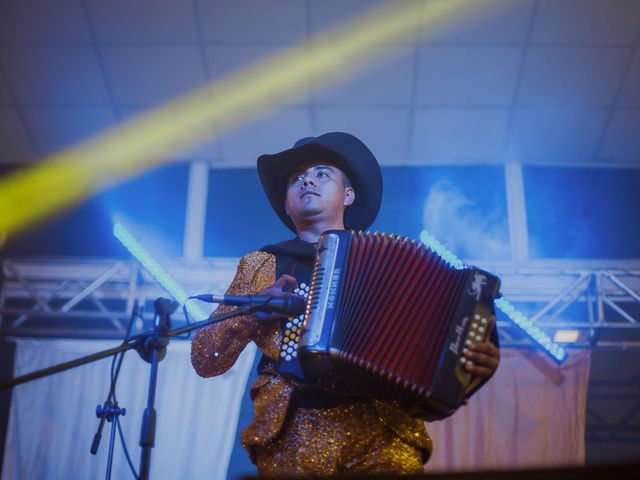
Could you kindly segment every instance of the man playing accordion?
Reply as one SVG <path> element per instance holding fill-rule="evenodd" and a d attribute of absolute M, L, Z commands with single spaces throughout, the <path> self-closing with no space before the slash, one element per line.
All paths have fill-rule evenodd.
<path fill-rule="evenodd" d="M 290 319 L 274 314 L 259 313 L 208 326 L 198 332 L 192 343 L 192 363 L 198 374 L 207 377 L 220 375 L 230 369 L 248 342 L 254 341 L 262 354 L 258 377 L 250 391 L 254 406 L 254 418 L 241 435 L 242 443 L 261 474 L 284 475 L 354 473 L 420 473 L 432 450 L 431 440 L 427 433 L 423 419 L 410 416 L 395 403 L 370 399 L 337 391 L 308 390 L 292 375 L 284 373 L 283 363 L 293 363 L 288 371 L 295 371 L 295 349 L 283 348 L 283 333 L 300 324 L 300 319 Z M 371 152 L 358 138 L 345 133 L 335 132 L 300 140 L 292 148 L 276 154 L 261 156 L 258 160 L 258 171 L 262 185 L 275 212 L 296 237 L 245 255 L 240 261 L 236 275 L 228 290 L 229 295 L 304 295 L 308 292 L 315 255 L 315 245 L 323 232 L 330 230 L 366 230 L 373 222 L 379 210 L 382 196 L 382 179 L 379 164 Z M 464 367 L 473 377 L 466 391 L 468 396 L 494 373 L 500 363 L 495 330 L 492 339 L 470 345 L 464 354 L 467 360 Z M 231 308 L 220 306 L 214 314 Z"/>

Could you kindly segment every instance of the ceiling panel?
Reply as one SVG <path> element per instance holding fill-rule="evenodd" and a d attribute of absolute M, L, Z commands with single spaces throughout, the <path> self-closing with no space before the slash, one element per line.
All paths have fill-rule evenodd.
<path fill-rule="evenodd" d="M 150 105 L 171 99 L 201 85 L 205 82 L 205 76 L 203 62 L 198 48 L 194 46 L 128 47 L 108 47 L 103 50 L 104 60 L 115 101 L 120 104 L 127 105 Z"/>
<path fill-rule="evenodd" d="M 95 135 L 112 126 L 116 123 L 115 115 L 111 109 L 105 108 L 86 108 L 82 109 L 60 108 L 48 108 L 46 109 L 25 109 L 24 113 L 26 121 L 41 154 L 49 154 Z"/>
<path fill-rule="evenodd" d="M 640 110 L 636 109 L 634 110 L 621 110 L 614 113 L 602 148 L 600 154 L 603 158 L 618 160 L 640 164 Z"/>
<path fill-rule="evenodd" d="M 377 108 L 363 107 L 357 108 L 335 107 L 315 108 L 314 113 L 314 124 L 316 128 L 315 135 L 333 131 L 343 131 L 354 134 L 364 142 L 373 152 L 382 164 L 396 163 L 405 161 L 407 157 L 409 132 L 411 117 L 411 110 L 406 107 L 389 107 Z"/>
<path fill-rule="evenodd" d="M 636 49 L 632 62 L 625 78 L 625 81 L 618 100 L 618 105 L 626 107 L 640 107 L 640 49 Z"/>
<path fill-rule="evenodd" d="M 25 162 L 32 160 L 36 155 L 23 123 L 20 119 L 16 111 L 12 109 L 0 108 L 0 145 L 3 145 L 0 149 L 0 162 L 10 164 Z"/>
<path fill-rule="evenodd" d="M 532 40 L 536 43 L 574 43 L 597 44 L 620 44 L 629 45 L 633 43 L 640 28 L 640 2 L 632 0 L 539 0 L 537 14 L 532 34 Z"/>
<path fill-rule="evenodd" d="M 85 0 L 97 39 L 102 42 L 119 43 L 129 43 L 133 42 L 148 43 L 194 42 L 197 38 L 195 23 L 195 17 L 192 2 L 181 0 L 108 0 Z"/>
<path fill-rule="evenodd" d="M 422 48 L 420 52 L 417 94 L 417 102 L 421 105 L 507 105 L 511 103 L 523 54 L 523 47 L 497 47 L 439 46 Z"/>
<path fill-rule="evenodd" d="M 258 156 L 265 153 L 275 153 L 291 147 L 298 139 L 313 135 L 311 124 L 311 116 L 308 108 L 286 108 L 265 115 L 233 131 L 222 136 L 220 140 L 223 156 L 223 162 L 232 164 L 236 166 L 245 166 L 255 167 Z"/>
<path fill-rule="evenodd" d="M 532 47 L 527 57 L 518 98 L 519 105 L 526 106 L 534 105 L 543 106 L 607 106 L 612 104 L 619 86 L 621 78 L 630 56 L 629 48 L 607 47 Z"/>
<path fill-rule="evenodd" d="M 633 153 L 635 125 L 624 125 L 638 118 L 622 112 L 640 108 L 640 0 L 509 0 L 502 6 L 491 6 L 491 0 L 477 0 L 468 21 L 456 22 L 451 29 L 377 49 L 379 62 L 325 89 L 319 82 L 303 90 L 302 98 L 273 99 L 282 111 L 184 154 L 179 158 L 205 160 L 216 166 L 253 166 L 258 150 L 282 149 L 300 136 L 338 129 L 355 132 L 370 143 L 383 163 L 460 162 L 501 161 L 514 155 L 532 162 L 604 161 L 600 157 L 640 162 Z M 112 115 L 125 118 L 250 65 L 310 36 L 349 22 L 378 5 L 409 5 L 420 0 L 115 0 L 107 2 L 99 0 L 0 0 L 0 106 L 35 125 L 27 138 L 48 151 L 112 122 Z M 3 139 L 21 136 L 13 131 L 26 128 L 5 112 Z M 14 158 L 30 158 L 19 139 Z M 78 119 L 86 112 L 86 126 Z M 593 156 L 600 140 L 604 146 Z"/>
<path fill-rule="evenodd" d="M 197 0 L 203 39 L 207 42 L 230 44 L 252 44 L 273 43 L 289 44 L 302 40 L 308 34 L 306 0 L 274 0 L 268 1 L 242 0 Z"/>
<path fill-rule="evenodd" d="M 525 108 L 514 111 L 512 133 L 509 152 L 516 158 L 520 160 L 535 160 L 546 159 L 564 162 L 587 162 L 592 159 L 608 116 L 607 109 L 559 108 L 551 109 Z"/>
<path fill-rule="evenodd" d="M 17 102 L 22 105 L 39 106 L 91 106 L 108 104 L 109 100 L 105 83 L 94 50 L 89 47 L 62 46 L 52 47 L 29 47 L 0 47 L 0 60 Z"/>
<path fill-rule="evenodd" d="M 379 49 L 380 58 L 385 58 L 374 65 L 335 86 L 323 91 L 317 87 L 318 92 L 311 100 L 322 106 L 365 105 L 375 106 L 392 105 L 409 105 L 412 100 L 412 89 L 414 81 L 415 60 L 416 50 L 412 47 L 389 47 Z"/>
<path fill-rule="evenodd" d="M 54 1 L 46 0 L 1 0 L 0 5 L 0 43 L 10 44 L 23 43 L 53 43 L 76 42 L 90 42 L 89 30 L 82 7 L 81 0 L 58 0 Z"/>
<path fill-rule="evenodd" d="M 496 2 L 492 0 L 477 0 L 473 3 L 480 6 L 472 10 L 471 14 L 456 22 L 453 27 L 440 31 L 423 31 L 423 41 L 438 43 L 506 43 L 510 44 L 525 42 L 533 8 L 534 0 L 514 0 L 507 2 Z"/>
<path fill-rule="evenodd" d="M 431 109 L 418 109 L 415 113 L 414 129 L 412 140 L 412 157 L 419 159 L 445 160 L 450 159 L 476 161 L 500 161 L 503 153 L 508 116 L 508 109 L 455 109 L 433 108 Z"/>

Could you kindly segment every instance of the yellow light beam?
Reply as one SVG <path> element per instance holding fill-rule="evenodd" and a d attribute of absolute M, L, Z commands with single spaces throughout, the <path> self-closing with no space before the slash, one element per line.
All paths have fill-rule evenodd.
<path fill-rule="evenodd" d="M 380 53 L 379 48 L 396 42 L 415 38 L 419 34 L 447 25 L 471 12 L 486 11 L 486 6 L 506 0 L 416 0 L 384 6 L 371 11 L 340 27 L 327 31 L 296 46 L 285 49 L 247 68 L 145 113 L 92 139 L 47 157 L 34 166 L 0 180 L 0 232 L 13 233 L 76 203 L 92 193 L 170 159 L 180 153 L 268 110 L 304 95 L 310 87 L 326 86 L 358 71 Z"/>

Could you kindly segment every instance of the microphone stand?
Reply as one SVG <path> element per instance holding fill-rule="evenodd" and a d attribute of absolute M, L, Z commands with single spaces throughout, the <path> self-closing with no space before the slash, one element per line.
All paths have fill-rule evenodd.
<path fill-rule="evenodd" d="M 162 298 L 158 298 L 154 303 L 155 314 L 154 319 L 154 334 L 137 345 L 136 349 L 142 358 L 152 365 L 151 366 L 147 403 L 143 416 L 139 446 L 142 448 L 140 461 L 139 478 L 145 480 L 149 478 L 151 451 L 155 443 L 156 411 L 154 407 L 158 372 L 158 364 L 166 355 L 166 347 L 169 341 L 168 332 L 170 328 L 170 316 L 179 305 L 177 302 Z"/>
<path fill-rule="evenodd" d="M 170 338 L 186 332 L 235 317 L 253 313 L 258 307 L 251 305 L 247 305 L 205 320 L 182 326 L 174 329 L 170 329 L 170 315 L 177 308 L 178 304 L 168 299 L 158 298 L 154 303 L 155 310 L 154 325 L 153 331 L 140 334 L 125 340 L 121 345 L 17 377 L 0 383 L 0 390 L 6 389 L 41 378 L 133 349 L 137 350 L 141 357 L 151 365 L 147 405 L 143 417 L 140 440 L 141 452 L 139 479 L 148 480 L 151 452 L 155 442 L 155 435 L 156 413 L 154 406 L 158 369 L 158 364 L 166 355 L 166 348 Z M 105 406 L 107 421 L 111 415 L 117 423 L 117 415 L 125 413 L 123 409 L 105 402 Z M 111 436 L 113 441 L 116 429 L 112 429 Z M 110 409 L 123 410 L 117 414 Z M 94 443 L 97 451 L 97 443 L 94 436 Z M 110 461 L 108 465 L 110 475 Z M 110 457 L 112 452 L 110 447 Z"/>

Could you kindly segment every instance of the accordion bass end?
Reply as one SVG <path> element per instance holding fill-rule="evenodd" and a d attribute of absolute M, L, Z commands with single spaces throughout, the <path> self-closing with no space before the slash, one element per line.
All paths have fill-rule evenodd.
<path fill-rule="evenodd" d="M 301 339 L 298 346 L 298 355 L 306 381 L 381 400 L 395 402 L 411 414 L 428 419 L 445 418 L 462 405 L 470 376 L 463 367 L 467 361 L 462 353 L 468 344 L 484 341 L 489 332 L 489 322 L 500 283 L 498 278 L 484 271 L 471 267 L 456 269 L 423 244 L 399 236 L 348 231 L 330 231 L 322 235 L 313 271 Z"/>

